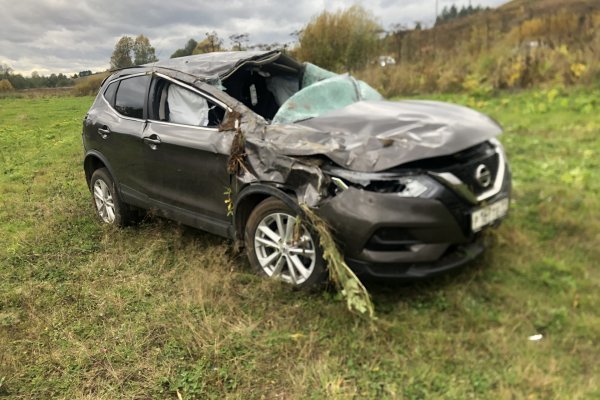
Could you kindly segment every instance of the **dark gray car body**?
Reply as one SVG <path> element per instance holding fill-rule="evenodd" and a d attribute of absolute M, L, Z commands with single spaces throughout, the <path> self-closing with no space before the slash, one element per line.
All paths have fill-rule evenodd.
<path fill-rule="evenodd" d="M 102 165 L 109 170 L 125 203 L 151 210 L 168 218 L 232 239 L 240 239 L 249 214 L 259 202 L 270 196 L 277 197 L 300 213 L 299 203 L 306 203 L 330 224 L 350 266 L 360 274 L 382 277 L 420 278 L 457 267 L 476 257 L 483 249 L 480 239 L 481 233 L 471 228 L 471 214 L 485 205 L 510 197 L 510 173 L 502 148 L 495 138 L 502 131 L 497 123 L 484 115 L 467 108 L 440 102 L 360 100 L 334 110 L 293 123 L 273 124 L 257 113 L 253 100 L 232 97 L 237 83 L 224 86 L 233 79 L 255 79 L 262 70 L 277 71 L 296 70 L 301 78 L 304 67 L 278 51 L 217 53 L 186 57 L 118 71 L 106 80 L 84 121 L 83 140 L 85 151 L 84 167 L 88 181 L 94 169 Z M 154 93 L 159 81 L 168 81 L 194 91 L 225 110 L 225 117 L 218 127 L 187 126 L 160 121 L 155 111 L 159 96 Z M 104 95 L 110 83 L 138 76 L 147 76 L 148 84 L 144 97 L 143 115 L 138 118 L 124 117 Z M 425 184 L 427 191 L 418 197 L 402 196 L 396 189 L 405 177 L 414 177 Z M 490 187 L 478 185 L 475 174 L 483 164 L 490 175 Z M 225 201 L 229 196 L 234 206 L 232 218 Z M 244 144 L 241 151 L 233 145 L 235 141 Z"/>

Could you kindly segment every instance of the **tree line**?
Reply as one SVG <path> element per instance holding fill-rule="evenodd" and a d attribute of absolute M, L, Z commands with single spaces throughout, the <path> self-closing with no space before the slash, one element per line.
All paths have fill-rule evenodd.
<path fill-rule="evenodd" d="M 441 14 L 436 17 L 435 25 L 437 25 L 453 20 L 461 18 L 478 13 L 485 10 L 490 8 L 484 8 L 478 5 L 474 7 L 470 4 L 467 6 L 462 6 L 459 10 L 454 3 L 450 7 L 446 6 L 443 7 Z"/>
<path fill-rule="evenodd" d="M 0 91 L 4 91 L 40 88 L 52 88 L 72 86 L 74 83 L 74 79 L 78 77 L 78 75 L 68 76 L 62 73 L 56 74 L 51 74 L 47 76 L 41 75 L 35 71 L 28 77 L 21 74 L 16 74 L 10 66 L 3 64 L 5 65 L 0 65 L 0 83 L 1 81 Z"/>

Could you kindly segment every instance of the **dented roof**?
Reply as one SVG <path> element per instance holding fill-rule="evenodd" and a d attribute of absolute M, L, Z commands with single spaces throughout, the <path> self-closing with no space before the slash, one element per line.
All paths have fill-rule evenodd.
<path fill-rule="evenodd" d="M 233 51 L 229 52 L 218 52 L 201 54 L 163 60 L 158 62 L 144 65 L 146 67 L 157 67 L 175 70 L 204 79 L 215 78 L 223 79 L 230 73 L 246 62 L 258 62 L 279 57 L 282 53 L 279 51 Z"/>

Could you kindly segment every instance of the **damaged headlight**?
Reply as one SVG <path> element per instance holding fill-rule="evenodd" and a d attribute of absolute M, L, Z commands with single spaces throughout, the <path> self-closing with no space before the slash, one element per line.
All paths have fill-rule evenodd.
<path fill-rule="evenodd" d="M 405 188 L 400 192 L 398 194 L 403 197 L 419 197 L 428 192 L 430 188 L 427 185 L 427 177 L 416 176 L 418 177 L 400 178 L 399 181 Z"/>
<path fill-rule="evenodd" d="M 438 187 L 438 184 L 428 176 L 419 174 L 415 175 L 400 175 L 396 173 L 364 173 L 344 170 L 336 168 L 331 168 L 327 173 L 335 187 L 335 191 L 342 191 L 347 189 L 351 186 L 357 188 L 373 192 L 384 193 L 395 193 L 399 196 L 404 197 L 426 197 Z"/>

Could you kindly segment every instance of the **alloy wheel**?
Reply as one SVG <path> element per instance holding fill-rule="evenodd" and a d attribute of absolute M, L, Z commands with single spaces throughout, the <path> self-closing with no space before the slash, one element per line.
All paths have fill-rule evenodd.
<path fill-rule="evenodd" d="M 106 223 L 112 224 L 115 220 L 115 207 L 112 193 L 110 188 L 105 181 L 101 179 L 97 179 L 94 184 L 94 199 L 98 213 L 101 219 Z"/>
<path fill-rule="evenodd" d="M 299 232 L 296 231 L 296 217 L 287 213 L 277 212 L 268 215 L 261 220 L 254 234 L 254 245 L 257 258 L 260 265 L 266 274 L 271 277 L 277 277 L 289 283 L 296 285 L 302 284 L 310 277 L 314 270 L 317 257 L 313 237 L 305 227 L 301 226 Z"/>

